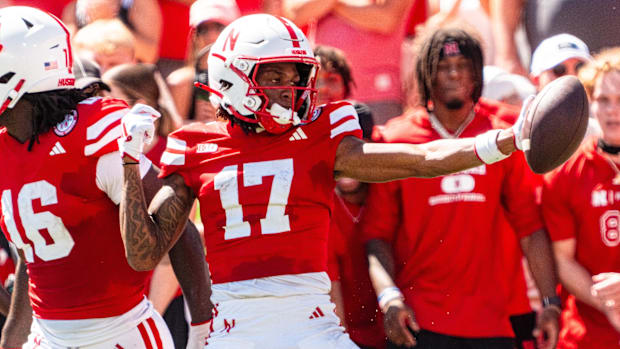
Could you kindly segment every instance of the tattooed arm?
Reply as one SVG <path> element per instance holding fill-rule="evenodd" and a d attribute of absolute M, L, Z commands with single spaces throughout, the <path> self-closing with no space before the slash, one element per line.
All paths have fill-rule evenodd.
<path fill-rule="evenodd" d="M 186 186 L 181 176 L 174 174 L 162 180 L 157 177 L 158 170 L 153 166 L 142 180 L 140 176 L 139 165 L 124 165 L 123 188 L 120 205 L 120 219 L 121 233 L 125 246 L 128 263 L 136 270 L 152 270 L 161 259 L 177 241 L 187 222 L 192 205 L 195 198 L 190 188 Z M 132 162 L 132 158 L 127 158 L 123 161 Z M 148 210 L 146 204 L 151 201 Z"/>
<path fill-rule="evenodd" d="M 121 197 L 120 210 L 121 232 L 125 246 L 128 262 L 135 270 L 151 270 L 158 264 L 165 254 L 169 254 L 171 263 L 189 307 L 193 323 L 203 323 L 211 318 L 213 305 L 210 300 L 211 287 L 204 250 L 198 231 L 193 223 L 187 219 L 195 198 L 191 190 L 185 185 L 181 176 L 175 174 L 163 179 L 158 178 L 159 169 L 152 165 L 148 173 L 140 180 L 139 165 L 124 165 L 123 191 Z M 147 211 L 147 202 L 151 203 Z"/>

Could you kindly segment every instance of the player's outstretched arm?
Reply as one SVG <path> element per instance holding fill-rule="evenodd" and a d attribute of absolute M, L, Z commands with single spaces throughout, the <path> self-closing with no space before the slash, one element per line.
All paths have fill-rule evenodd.
<path fill-rule="evenodd" d="M 451 139 L 444 139 L 422 144 L 400 144 L 368 143 L 351 136 L 345 137 L 341 142 L 337 150 L 334 169 L 336 178 L 347 177 L 366 182 L 382 182 L 414 177 L 433 177 L 445 175 L 481 165 L 483 158 L 487 164 L 503 159 L 516 150 L 513 129 L 490 131 L 475 138 Z"/>
<path fill-rule="evenodd" d="M 0 347 L 5 348 L 20 348 L 27 340 L 32 320 L 32 310 L 29 299 L 28 292 L 28 276 L 23 254 L 20 252 L 16 267 L 14 287 L 12 294 L 10 307 L 6 322 L 2 330 L 2 334 L 0 342 Z"/>

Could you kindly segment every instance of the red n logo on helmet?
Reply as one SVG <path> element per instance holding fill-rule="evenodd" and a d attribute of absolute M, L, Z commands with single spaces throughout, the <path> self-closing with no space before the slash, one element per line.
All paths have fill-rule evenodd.
<path fill-rule="evenodd" d="M 239 32 L 235 32 L 234 27 L 229 33 L 225 40 L 223 50 L 226 51 L 226 47 L 230 41 L 230 50 L 234 52 L 234 48 L 239 35 Z"/>

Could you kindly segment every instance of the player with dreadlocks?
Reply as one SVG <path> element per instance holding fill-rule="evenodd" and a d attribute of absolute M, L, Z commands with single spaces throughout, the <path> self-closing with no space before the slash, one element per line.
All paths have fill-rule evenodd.
<path fill-rule="evenodd" d="M 461 56 L 469 61 L 467 63 L 462 62 L 460 68 L 467 68 L 471 77 L 472 85 L 471 90 L 470 101 L 474 104 L 478 102 L 482 92 L 482 84 L 483 80 L 482 76 L 483 58 L 480 45 L 476 39 L 462 30 L 439 30 L 433 33 L 432 37 L 422 43 L 418 60 L 416 64 L 416 77 L 419 82 L 418 86 L 420 97 L 420 104 L 426 108 L 431 113 L 434 105 L 431 102 L 433 95 L 433 87 L 442 66 L 438 63 L 448 57 Z M 458 110 L 463 108 L 466 101 L 466 98 L 448 97 L 450 99 L 446 101 L 446 107 L 451 110 Z"/>
<path fill-rule="evenodd" d="M 31 151 L 35 141 L 38 142 L 39 135 L 46 133 L 51 129 L 64 120 L 66 116 L 76 109 L 78 103 L 87 98 L 79 89 L 68 89 L 66 90 L 59 90 L 46 92 L 32 93 L 26 93 L 21 97 L 30 104 L 22 103 L 24 107 L 30 109 L 30 113 L 27 110 L 11 109 L 6 110 L 7 115 L 13 113 L 31 114 L 30 130 L 24 132 L 31 133 L 28 145 L 28 151 Z"/>
<path fill-rule="evenodd" d="M 542 296 L 549 301 L 542 312 L 536 334 L 541 333 L 540 348 L 554 348 L 557 340 L 559 311 L 555 291 L 556 279 L 550 245 L 537 209 L 534 194 L 538 180 L 529 169 L 522 154 L 515 154 L 505 161 L 481 166 L 452 175 L 428 179 L 410 179 L 391 183 L 371 185 L 366 210 L 371 213 L 361 221 L 368 244 L 370 273 L 384 316 L 384 327 L 390 341 L 388 348 L 405 348 L 417 342 L 416 348 L 498 348 L 513 349 L 515 344 L 509 316 L 515 314 L 515 330 L 522 347 L 535 347 L 533 332 L 537 316 L 529 309 L 521 263 L 520 242 Z M 379 134 L 383 142 L 421 143 L 446 139 L 474 137 L 505 127 L 496 115 L 505 110 L 516 119 L 518 112 L 494 102 L 481 99 L 483 58 L 480 44 L 472 35 L 456 27 L 431 30 L 422 37 L 416 68 L 420 107 L 389 121 Z M 532 324 L 523 331 L 523 323 Z"/>
<path fill-rule="evenodd" d="M 203 251 L 195 227 L 189 223 L 183 234 L 183 226 L 168 235 L 141 240 L 121 236 L 119 225 L 119 205 L 121 193 L 122 167 L 116 139 L 121 135 L 120 118 L 127 114 L 139 115 L 150 110 L 143 106 L 129 109 L 124 101 L 95 97 L 89 98 L 80 90 L 75 88 L 69 32 L 58 19 L 40 10 L 28 7 L 7 7 L 0 10 L 0 160 L 4 164 L 0 180 L 1 205 L 0 227 L 17 249 L 20 256 L 11 307 L 0 345 L 4 348 L 41 348 L 78 347 L 99 348 L 144 347 L 173 348 L 172 340 L 164 322 L 143 294 L 148 273 L 168 251 L 191 308 L 193 321 L 204 322 L 211 317 L 210 291 Z M 139 173 L 150 196 L 161 187 L 156 168 L 144 158 Z M 205 345 L 203 335 L 194 347 Z"/>

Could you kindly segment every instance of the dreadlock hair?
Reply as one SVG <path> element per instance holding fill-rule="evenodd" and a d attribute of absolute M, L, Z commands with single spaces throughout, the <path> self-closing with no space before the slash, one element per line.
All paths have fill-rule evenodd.
<path fill-rule="evenodd" d="M 252 123 L 244 121 L 227 112 L 223 107 L 219 106 L 216 112 L 216 118 L 230 121 L 232 127 L 237 125 L 247 134 L 256 133 L 256 131 L 259 126 L 257 123 Z"/>
<path fill-rule="evenodd" d="M 444 44 L 451 41 L 457 43 L 461 54 L 467 58 L 472 62 L 473 70 L 473 74 L 474 90 L 471 97 L 474 103 L 477 103 L 481 95 L 483 83 L 482 66 L 483 68 L 483 57 L 480 43 L 473 35 L 462 29 L 452 26 L 448 26 L 431 31 L 423 40 L 421 45 L 416 63 L 416 76 L 418 85 L 420 104 L 430 112 L 429 105 L 433 83 L 436 78 L 438 62 L 443 58 L 443 52 Z"/>
<path fill-rule="evenodd" d="M 28 147 L 30 152 L 35 142 L 39 143 L 39 134 L 43 134 L 49 131 L 53 127 L 64 120 L 66 115 L 76 110 L 77 104 L 88 97 L 81 89 L 64 89 L 34 93 L 26 93 L 21 97 L 26 100 L 31 104 L 33 109 L 32 128 L 33 132 Z"/>

